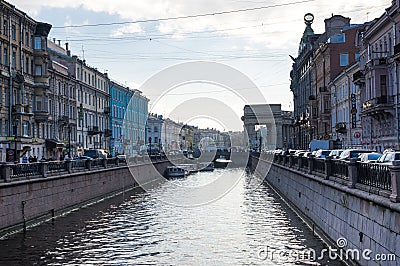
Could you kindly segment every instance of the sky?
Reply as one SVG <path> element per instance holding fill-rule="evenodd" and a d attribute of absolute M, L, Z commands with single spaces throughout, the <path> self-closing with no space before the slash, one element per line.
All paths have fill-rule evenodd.
<path fill-rule="evenodd" d="M 311 12 L 316 17 L 312 26 L 315 33 L 324 33 L 324 19 L 337 14 L 350 17 L 352 24 L 364 23 L 382 15 L 387 7 L 391 5 L 391 0 L 337 0 L 333 1 L 309 0 L 156 0 L 149 1 L 107 0 L 86 1 L 82 0 L 42 0 L 38 1 L 26 0 L 14 0 L 9 2 L 36 20 L 49 23 L 53 26 L 48 38 L 60 40 L 62 46 L 67 42 L 72 53 L 86 60 L 87 64 L 109 74 L 110 78 L 135 89 L 141 90 L 150 100 L 150 111 L 183 122 L 202 121 L 200 126 L 207 125 L 207 116 L 210 126 L 223 130 L 241 130 L 240 118 L 243 113 L 244 104 L 261 103 L 275 104 L 280 103 L 283 110 L 293 110 L 293 98 L 289 88 L 292 61 L 288 55 L 297 56 L 299 42 L 305 27 L 303 19 L 305 13 Z M 217 63 L 238 70 L 231 75 L 242 75 L 250 80 L 254 85 L 237 84 L 228 89 L 224 81 L 208 84 L 203 82 L 178 84 L 171 89 L 159 84 L 159 88 L 148 89 L 144 84 L 150 80 L 158 77 L 158 73 L 170 69 L 175 76 L 174 65 L 197 61 Z M 208 117 L 210 112 L 201 113 L 205 110 L 218 110 L 218 104 L 225 105 L 231 109 L 231 115 L 225 119 Z M 199 110 L 190 117 L 185 116 L 186 110 L 182 106 Z M 201 63 L 198 71 L 213 72 L 215 69 L 205 69 Z M 258 91 L 263 96 L 246 98 L 243 94 L 258 95 Z M 204 98 L 212 98 L 214 101 L 197 101 Z M 228 84 L 230 78 L 228 73 L 226 80 Z M 234 124 L 231 119 L 237 120 Z"/>

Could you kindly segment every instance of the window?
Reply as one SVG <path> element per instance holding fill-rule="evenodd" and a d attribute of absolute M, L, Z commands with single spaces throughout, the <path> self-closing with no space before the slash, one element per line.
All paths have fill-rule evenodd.
<path fill-rule="evenodd" d="M 12 39 L 15 40 L 16 40 L 16 26 L 14 25 L 12 25 L 11 30 Z"/>
<path fill-rule="evenodd" d="M 13 51 L 12 56 L 12 67 L 15 68 L 16 68 L 16 52 Z"/>
<path fill-rule="evenodd" d="M 39 37 L 34 37 L 34 48 L 35 50 L 39 50 L 43 48 L 42 47 L 41 38 Z"/>
<path fill-rule="evenodd" d="M 8 49 L 6 48 L 4 48 L 3 55 L 3 61 L 4 65 L 8 65 Z"/>
<path fill-rule="evenodd" d="M 349 55 L 347 54 L 340 54 L 340 66 L 347 66 L 349 63 Z"/>
<path fill-rule="evenodd" d="M 26 61 L 26 63 L 24 67 L 25 72 L 29 74 L 29 59 L 27 56 Z"/>
<path fill-rule="evenodd" d="M 29 34 L 27 31 L 25 34 L 25 43 L 28 48 L 29 46 Z"/>
<path fill-rule="evenodd" d="M 8 36 L 8 21 L 6 20 L 4 20 L 3 27 L 3 34 L 6 36 Z"/>
<path fill-rule="evenodd" d="M 30 128 L 29 123 L 28 121 L 24 121 L 23 124 L 23 135 L 24 137 L 28 137 L 30 134 L 29 130 Z"/>
<path fill-rule="evenodd" d="M 42 65 L 35 65 L 35 76 L 41 76 L 42 74 Z"/>

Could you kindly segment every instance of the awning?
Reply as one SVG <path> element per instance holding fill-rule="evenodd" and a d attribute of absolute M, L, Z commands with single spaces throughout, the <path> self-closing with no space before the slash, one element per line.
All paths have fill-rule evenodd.
<path fill-rule="evenodd" d="M 56 140 L 51 139 L 47 139 L 46 138 L 45 143 L 46 148 L 51 149 L 59 148 L 63 148 L 64 147 L 64 143 L 61 142 Z"/>

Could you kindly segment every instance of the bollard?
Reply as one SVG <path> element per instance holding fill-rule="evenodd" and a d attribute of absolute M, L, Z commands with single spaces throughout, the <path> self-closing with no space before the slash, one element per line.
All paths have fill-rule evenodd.
<path fill-rule="evenodd" d="M 309 155 L 308 158 L 308 167 L 309 165 L 308 173 L 311 174 L 312 174 L 312 173 L 314 169 L 314 157 L 316 156 L 312 155 Z"/>
<path fill-rule="evenodd" d="M 332 171 L 332 157 L 328 156 L 326 156 L 324 163 L 325 161 L 325 179 L 329 179 L 330 175 L 331 177 Z"/>
<path fill-rule="evenodd" d="M 6 164 L 4 164 L 3 166 L 2 164 L 1 171 L 1 175 L 4 181 L 6 182 L 10 182 L 11 180 L 11 166 Z"/>
<path fill-rule="evenodd" d="M 90 171 L 91 171 L 92 167 L 92 161 L 89 159 L 87 159 L 85 163 L 86 169 Z"/>
<path fill-rule="evenodd" d="M 39 166 L 39 171 L 42 176 L 42 177 L 46 178 L 47 177 L 48 167 L 48 163 L 46 162 L 41 162 Z"/>
<path fill-rule="evenodd" d="M 393 202 L 397 203 L 400 202 L 400 161 L 393 161 L 391 166 L 389 166 L 391 174 L 391 178 L 392 192 L 390 196 L 390 200 Z"/>
<path fill-rule="evenodd" d="M 356 158 L 351 158 L 349 163 L 348 164 L 349 181 L 348 186 L 350 188 L 355 188 L 355 186 L 358 181 L 358 176 L 356 163 L 358 159 Z"/>
<path fill-rule="evenodd" d="M 292 155 L 289 155 L 288 161 L 289 163 L 289 168 L 292 168 L 293 166 L 293 159 L 294 159 Z"/>
<path fill-rule="evenodd" d="M 69 160 L 65 161 L 65 163 L 66 169 L 68 173 L 72 173 L 72 161 L 70 160 Z"/>
<path fill-rule="evenodd" d="M 297 158 L 298 164 L 297 169 L 299 170 L 303 167 L 302 164 L 302 157 L 300 156 L 298 157 Z"/>

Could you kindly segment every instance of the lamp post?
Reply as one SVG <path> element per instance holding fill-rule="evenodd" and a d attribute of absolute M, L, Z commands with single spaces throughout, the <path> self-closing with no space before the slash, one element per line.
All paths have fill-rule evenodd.
<path fill-rule="evenodd" d="M 149 157 L 151 154 L 151 149 L 152 137 L 150 137 L 148 138 L 149 142 Z"/>
<path fill-rule="evenodd" d="M 14 134 L 14 163 L 19 163 L 19 159 L 17 153 L 17 132 L 19 120 L 20 119 L 16 118 L 13 120 Z"/>
<path fill-rule="evenodd" d="M 68 158 L 71 159 L 71 124 L 68 124 Z"/>

